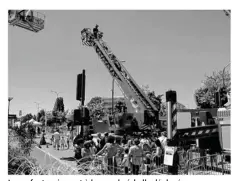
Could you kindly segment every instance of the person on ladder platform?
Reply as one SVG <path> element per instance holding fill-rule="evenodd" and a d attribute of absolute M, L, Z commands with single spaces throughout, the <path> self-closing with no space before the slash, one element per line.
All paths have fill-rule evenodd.
<path fill-rule="evenodd" d="M 98 39 L 98 30 L 99 32 L 98 28 L 99 26 L 97 24 L 93 30 L 93 33 L 95 38 Z"/>

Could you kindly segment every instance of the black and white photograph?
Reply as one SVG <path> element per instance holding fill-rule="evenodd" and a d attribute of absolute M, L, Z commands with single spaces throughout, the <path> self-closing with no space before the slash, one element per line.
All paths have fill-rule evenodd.
<path fill-rule="evenodd" d="M 227 9 L 209 10 L 198 9 L 192 10 L 155 10 L 119 10 L 86 10 L 15 9 L 7 9 L 8 15 L 8 128 L 8 175 L 135 175 L 157 175 L 161 176 L 174 175 L 231 175 L 231 97 L 230 31 L 231 10 Z"/>

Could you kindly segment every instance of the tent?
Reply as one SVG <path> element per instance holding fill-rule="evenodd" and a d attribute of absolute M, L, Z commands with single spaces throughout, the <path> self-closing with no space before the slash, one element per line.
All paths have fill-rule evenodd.
<path fill-rule="evenodd" d="M 42 123 L 41 123 L 37 121 L 36 121 L 32 118 L 33 119 L 29 120 L 29 124 L 30 123 L 35 126 L 42 126 Z"/>
<path fill-rule="evenodd" d="M 42 126 L 42 123 L 35 121 L 31 123 L 35 126 Z"/>

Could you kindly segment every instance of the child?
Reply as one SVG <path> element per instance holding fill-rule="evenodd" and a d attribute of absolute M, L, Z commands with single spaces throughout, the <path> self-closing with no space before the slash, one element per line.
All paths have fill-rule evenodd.
<path fill-rule="evenodd" d="M 51 140 L 51 146 L 52 144 L 55 149 L 54 139 L 54 136 L 53 134 L 50 140 Z"/>
<path fill-rule="evenodd" d="M 124 166 L 124 170 L 125 174 L 128 174 L 129 172 L 129 158 L 128 154 L 129 152 L 129 148 L 125 148 L 125 152 L 123 160 L 121 164 L 121 166 Z"/>
<path fill-rule="evenodd" d="M 61 145 L 61 150 L 63 148 L 64 150 L 66 143 L 65 145 L 65 140 L 63 135 L 61 141 L 60 139 Z"/>
<path fill-rule="evenodd" d="M 69 134 L 66 139 L 67 147 L 68 150 L 69 148 L 69 140 L 70 142 L 69 138 L 70 140 Z"/>

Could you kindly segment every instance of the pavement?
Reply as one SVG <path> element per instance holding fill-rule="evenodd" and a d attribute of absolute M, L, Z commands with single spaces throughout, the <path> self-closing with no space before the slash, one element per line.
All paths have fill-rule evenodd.
<path fill-rule="evenodd" d="M 46 142 L 49 143 L 47 148 L 47 145 L 41 145 L 41 148 L 37 147 L 37 146 L 32 150 L 31 154 L 32 158 L 33 156 L 41 166 L 42 167 L 48 167 L 55 164 L 57 165 L 64 164 L 64 163 L 70 165 L 68 166 L 74 167 L 76 166 L 76 162 L 73 158 L 74 154 L 74 149 L 73 151 L 72 143 L 69 145 L 71 145 L 69 149 L 67 149 L 67 147 L 64 149 L 56 150 L 50 143 L 50 137 L 47 137 Z M 40 140 L 40 139 L 38 136 L 35 140 L 38 144 Z"/>

